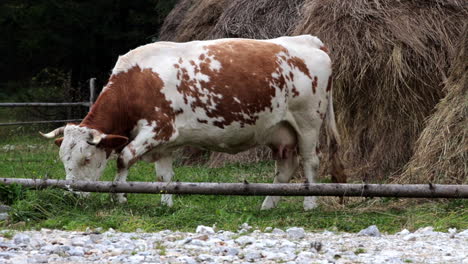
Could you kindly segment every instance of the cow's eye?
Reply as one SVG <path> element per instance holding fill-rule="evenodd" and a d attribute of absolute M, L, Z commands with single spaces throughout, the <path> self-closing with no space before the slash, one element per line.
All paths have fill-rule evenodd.
<path fill-rule="evenodd" d="M 83 161 L 83 165 L 86 165 L 90 163 L 91 159 L 89 158 L 85 158 Z"/>

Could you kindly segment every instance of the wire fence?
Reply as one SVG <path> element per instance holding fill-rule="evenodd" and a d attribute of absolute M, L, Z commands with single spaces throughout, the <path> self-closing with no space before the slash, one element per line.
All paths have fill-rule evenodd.
<path fill-rule="evenodd" d="M 7 108 L 30 107 L 59 107 L 82 106 L 87 107 L 90 109 L 95 99 L 95 84 L 96 78 L 90 78 L 89 83 L 90 96 L 88 102 L 62 102 L 58 103 L 54 102 L 12 102 L 0 103 L 0 107 Z M 0 123 L 0 126 L 13 126 L 33 124 L 61 123 L 74 122 L 79 122 L 83 119 L 73 119 L 67 118 L 69 119 L 51 120 L 24 121 L 12 122 L 4 122 Z"/>

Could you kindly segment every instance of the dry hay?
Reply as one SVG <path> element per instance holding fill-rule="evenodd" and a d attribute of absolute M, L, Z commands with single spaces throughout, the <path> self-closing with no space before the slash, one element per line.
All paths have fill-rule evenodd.
<path fill-rule="evenodd" d="M 226 6 L 230 1 L 228 0 L 181 0 L 169 14 L 165 20 L 160 32 L 159 39 L 163 40 L 183 42 L 193 40 L 210 39 L 209 35 L 216 24 L 221 14 Z"/>
<path fill-rule="evenodd" d="M 457 57 L 454 64 L 452 65 L 449 77 L 444 88 L 447 94 L 437 105 L 435 113 L 427 120 L 427 125 L 415 145 L 415 153 L 406 167 L 404 173 L 399 177 L 395 179 L 396 182 L 413 183 L 441 183 L 464 184 L 468 184 L 468 85 L 467 81 L 468 65 L 468 23 L 467 23 L 457 50 Z"/>
<path fill-rule="evenodd" d="M 442 83 L 454 53 L 454 41 L 460 35 L 461 23 L 468 15 L 467 10 L 463 8 L 462 1 L 452 0 L 434 1 L 409 1 L 391 0 L 387 1 L 367 0 L 330 0 L 324 1 L 308 0 L 302 10 L 302 18 L 293 34 L 311 34 L 316 35 L 329 46 L 334 64 L 334 92 L 337 121 L 342 137 L 344 157 L 349 173 L 364 181 L 383 179 L 401 169 L 411 156 L 414 142 L 423 128 L 425 118 L 432 112 L 435 105 L 444 94 Z"/>
<path fill-rule="evenodd" d="M 195 1 L 182 0 L 178 6 L 185 13 L 179 24 L 176 28 L 174 35 L 171 40 L 180 41 L 226 37 L 240 37 L 261 38 L 285 35 L 311 34 L 319 37 L 328 45 L 334 64 L 334 86 L 335 110 L 343 145 L 343 158 L 348 168 L 347 172 L 359 180 L 379 180 L 398 173 L 412 155 L 414 143 L 424 127 L 424 121 L 432 112 L 438 101 L 445 96 L 443 82 L 455 53 L 454 44 L 462 29 L 462 22 L 468 16 L 468 12 L 462 0 L 390 0 L 386 1 L 370 0 L 306 0 L 297 16 L 296 9 L 302 1 L 248 1 L 244 0 L 224 1 L 207 0 Z M 260 152 L 255 150 L 234 157 L 218 154 L 212 155 L 211 164 L 221 165 L 228 161 L 241 161 L 259 158 L 250 154 Z M 175 12 L 171 12 L 166 22 L 174 21 Z M 180 6 L 191 1 L 190 8 Z M 260 151 L 262 157 L 269 157 L 264 151 Z M 161 39 L 167 39 L 162 31 Z M 293 22 L 297 22 L 296 26 L 291 26 Z M 327 160 L 325 152 L 323 160 Z"/>
<path fill-rule="evenodd" d="M 188 14 L 189 8 L 190 10 L 195 1 L 193 0 L 180 0 L 174 8 L 170 12 L 165 19 L 159 33 L 159 40 L 166 41 L 176 41 L 177 37 L 180 33 L 178 29 L 181 23 Z"/>
<path fill-rule="evenodd" d="M 272 1 L 270 0 L 260 0 L 256 1 L 246 0 L 232 0 L 220 17 L 210 36 L 213 38 L 253 38 L 260 39 L 273 38 L 286 35 L 292 30 L 298 17 L 299 10 L 305 0 Z"/>

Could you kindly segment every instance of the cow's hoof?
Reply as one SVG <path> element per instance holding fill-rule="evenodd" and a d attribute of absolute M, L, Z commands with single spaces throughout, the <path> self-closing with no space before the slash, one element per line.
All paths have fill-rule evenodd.
<path fill-rule="evenodd" d="M 272 209 L 276 207 L 280 199 L 280 197 L 278 196 L 267 196 L 262 204 L 261 209 L 262 210 L 268 210 Z"/>
<path fill-rule="evenodd" d="M 307 196 L 309 197 L 304 197 L 304 202 L 303 207 L 304 205 L 304 210 L 307 211 L 314 209 L 317 207 L 317 198 L 313 196 Z"/>
<path fill-rule="evenodd" d="M 112 195 L 112 199 L 113 201 L 121 204 L 126 203 L 127 203 L 127 199 L 124 194 L 118 193 L 119 194 L 114 194 Z"/>
<path fill-rule="evenodd" d="M 172 195 L 170 194 L 163 194 L 161 200 L 161 204 L 164 205 L 162 206 L 173 207 L 173 202 Z"/>

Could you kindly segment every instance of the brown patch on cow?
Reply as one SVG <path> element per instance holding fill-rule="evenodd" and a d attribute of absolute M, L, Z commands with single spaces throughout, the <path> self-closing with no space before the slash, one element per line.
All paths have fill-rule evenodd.
<path fill-rule="evenodd" d="M 328 54 L 329 52 L 328 48 L 325 46 L 321 46 L 319 49 L 323 51 Z"/>
<path fill-rule="evenodd" d="M 292 92 L 292 96 L 295 97 L 299 96 L 299 92 L 296 88 L 294 84 L 291 90 Z"/>
<path fill-rule="evenodd" d="M 199 57 L 199 60 L 203 61 L 205 59 L 205 55 L 203 54 L 202 53 Z"/>
<path fill-rule="evenodd" d="M 112 153 L 113 151 L 113 149 L 105 148 L 104 150 L 106 154 L 106 159 L 108 159 Z"/>
<path fill-rule="evenodd" d="M 190 78 L 187 69 L 182 67 L 178 72 L 182 77 L 177 89 L 183 96 L 184 101 L 187 105 L 189 97 L 196 99 L 190 103 L 193 112 L 197 108 L 202 108 L 210 118 L 217 118 L 222 117 L 223 121 L 215 121 L 213 125 L 222 128 L 235 122 L 239 122 L 241 126 L 255 123 L 260 112 L 274 109 L 271 103 L 276 93 L 275 87 L 285 90 L 286 82 L 276 56 L 279 52 L 288 52 L 285 48 L 277 44 L 248 40 L 241 41 L 229 41 L 218 44 L 206 46 L 206 57 L 200 57 L 201 61 L 198 66 L 202 74 L 209 76 L 209 82 Z M 220 70 L 212 70 L 210 66 L 211 62 L 210 57 L 221 64 Z M 272 77 L 272 73 L 276 73 L 277 77 Z M 207 96 L 206 102 L 201 100 Z M 296 63 L 295 59 L 290 63 Z"/>
<path fill-rule="evenodd" d="M 316 146 L 316 154 L 319 155 L 321 151 L 320 150 L 319 146 Z"/>
<path fill-rule="evenodd" d="M 306 65 L 303 59 L 302 59 L 298 57 L 292 57 L 288 59 L 287 60 L 288 65 L 292 68 L 296 68 L 307 76 L 312 79 L 309 70 Z"/>
<path fill-rule="evenodd" d="M 314 76 L 312 83 L 312 88 L 314 95 L 316 92 L 317 87 L 318 83 L 318 79 L 317 76 Z"/>
<path fill-rule="evenodd" d="M 327 92 L 331 91 L 332 87 L 332 78 L 330 75 L 329 77 L 326 90 Z"/>
<path fill-rule="evenodd" d="M 318 102 L 318 106 L 320 109 L 321 103 L 321 101 Z"/>
<path fill-rule="evenodd" d="M 133 145 L 132 143 L 131 143 L 127 145 L 127 147 L 134 158 L 136 155 L 136 150 Z"/>
<path fill-rule="evenodd" d="M 197 118 L 197 122 L 206 124 L 209 122 L 206 120 L 204 120 Z"/>
<path fill-rule="evenodd" d="M 135 126 L 139 120 L 146 120 L 150 124 L 156 120 L 155 135 L 155 139 L 159 141 L 168 141 L 174 132 L 174 122 L 176 114 L 171 106 L 171 101 L 166 99 L 165 95 L 161 91 L 164 86 L 163 82 L 157 73 L 153 73 L 151 69 L 142 69 L 136 66 L 126 71 L 110 77 L 109 84 L 106 89 L 98 98 L 91 110 L 80 125 L 95 129 L 104 133 L 124 136 L 129 137 L 131 131 Z M 159 107 L 160 111 L 155 111 L 155 107 Z"/>

